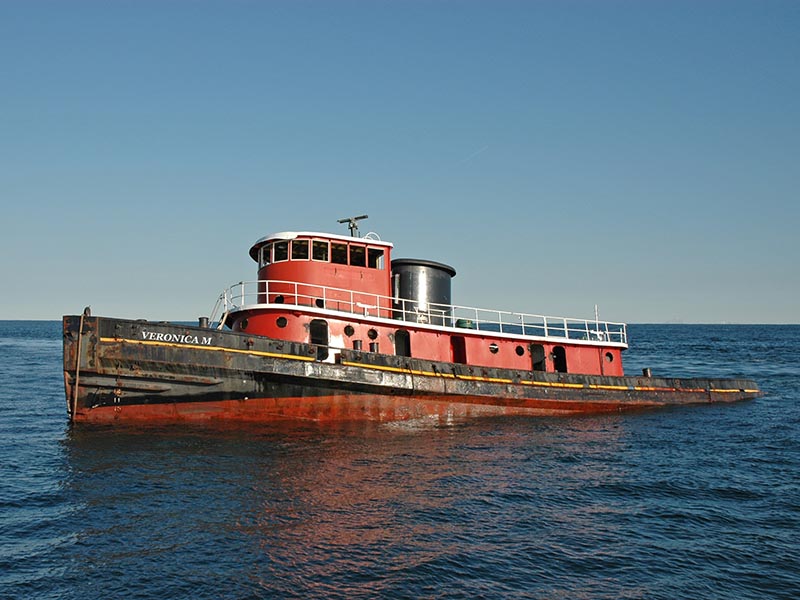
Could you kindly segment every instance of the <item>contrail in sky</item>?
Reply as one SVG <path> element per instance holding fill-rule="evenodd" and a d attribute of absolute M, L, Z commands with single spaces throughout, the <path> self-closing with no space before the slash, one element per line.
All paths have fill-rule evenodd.
<path fill-rule="evenodd" d="M 462 164 L 467 162 L 473 159 L 488 149 L 489 147 L 490 146 L 486 145 L 474 152 L 472 154 L 460 161 Z"/>

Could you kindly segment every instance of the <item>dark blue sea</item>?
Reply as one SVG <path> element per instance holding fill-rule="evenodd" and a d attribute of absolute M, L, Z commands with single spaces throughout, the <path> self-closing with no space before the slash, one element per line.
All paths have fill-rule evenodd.
<path fill-rule="evenodd" d="M 649 366 L 655 375 L 747 376 L 756 379 L 768 395 L 756 401 L 578 418 L 490 418 L 443 424 L 434 421 L 319 427 L 312 424 L 220 430 L 188 427 L 138 429 L 72 428 L 67 423 L 62 374 L 60 322 L 0 322 L 0 598 L 224 598 L 362 598 L 733 599 L 800 598 L 800 326 L 684 325 L 632 325 L 629 329 L 631 348 L 624 357 L 628 374 Z"/>

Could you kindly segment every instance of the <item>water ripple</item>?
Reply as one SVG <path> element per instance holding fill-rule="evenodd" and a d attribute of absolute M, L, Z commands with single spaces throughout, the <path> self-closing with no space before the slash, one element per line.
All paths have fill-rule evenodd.
<path fill-rule="evenodd" d="M 800 339 L 800 328 L 630 326 L 635 345 L 626 358 L 629 373 L 645 366 L 678 374 L 742 374 L 758 379 L 770 395 L 754 402 L 570 419 L 489 418 L 443 424 L 427 419 L 388 425 L 277 425 L 228 430 L 199 427 L 69 429 L 66 424 L 61 375 L 59 323 L 0 323 L 0 411 L 0 597 L 7 598 L 432 598 L 699 598 L 800 598 L 800 478 L 800 370 L 792 357 Z"/>

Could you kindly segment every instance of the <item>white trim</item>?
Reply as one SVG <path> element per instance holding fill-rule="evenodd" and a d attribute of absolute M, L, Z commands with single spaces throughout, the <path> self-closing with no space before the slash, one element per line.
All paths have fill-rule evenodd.
<path fill-rule="evenodd" d="M 265 236 L 257 240 L 253 245 L 254 246 L 270 241 L 276 241 L 291 240 L 300 237 L 315 237 L 330 240 L 339 240 L 347 242 L 352 242 L 357 241 L 369 246 L 380 246 L 392 248 L 394 243 L 379 240 L 369 239 L 361 237 L 355 237 L 344 235 L 325 233 L 321 232 L 299 231 L 295 232 L 291 231 L 284 231 Z"/>

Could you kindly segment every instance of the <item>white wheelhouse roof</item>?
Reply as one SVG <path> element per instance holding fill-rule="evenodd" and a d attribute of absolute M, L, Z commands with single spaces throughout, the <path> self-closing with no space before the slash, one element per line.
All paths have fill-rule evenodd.
<path fill-rule="evenodd" d="M 274 233 L 263 237 L 254 243 L 250 250 L 250 256 L 256 260 L 257 252 L 260 247 L 272 241 L 281 241 L 292 240 L 299 237 L 306 238 L 315 238 L 338 241 L 349 243 L 357 242 L 373 246 L 382 246 L 390 249 L 394 245 L 390 242 L 370 238 L 318 232 L 302 231 L 286 231 Z"/>

